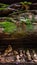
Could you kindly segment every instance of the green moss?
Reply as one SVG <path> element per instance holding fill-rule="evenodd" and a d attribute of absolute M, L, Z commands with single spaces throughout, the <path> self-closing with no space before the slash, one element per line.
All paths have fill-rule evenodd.
<path fill-rule="evenodd" d="M 0 10 L 4 10 L 5 8 L 9 6 L 9 5 L 1 3 L 0 4 Z"/>
<path fill-rule="evenodd" d="M 16 25 L 14 23 L 6 21 L 2 22 L 0 22 L 0 27 L 3 27 L 4 29 L 3 33 L 4 32 L 11 33 L 15 31 L 16 29 Z"/>
<path fill-rule="evenodd" d="M 5 8 L 0 8 L 0 10 L 5 10 Z"/>
<path fill-rule="evenodd" d="M 20 2 L 20 4 L 25 5 L 31 5 L 33 3 L 29 2 L 25 1 L 26 2 Z"/>

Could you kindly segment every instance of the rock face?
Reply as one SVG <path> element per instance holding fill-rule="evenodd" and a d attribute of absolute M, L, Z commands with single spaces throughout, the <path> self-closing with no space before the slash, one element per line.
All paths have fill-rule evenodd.
<path fill-rule="evenodd" d="M 0 10 L 0 16 L 4 16 L 4 17 L 0 18 L 0 32 L 1 34 L 0 34 L 0 37 L 6 37 L 6 38 L 10 38 L 10 37 L 14 39 L 14 38 L 21 38 L 21 37 L 25 37 L 26 35 L 30 35 L 33 34 L 34 32 L 37 32 L 36 30 L 37 30 L 37 24 L 34 25 L 34 18 L 31 17 L 33 17 L 31 12 L 28 11 L 25 12 L 24 10 L 22 12 L 18 10 L 20 10 L 19 8 L 20 8 L 19 4 L 12 4 L 11 7 L 4 8 L 3 10 Z M 11 31 L 14 30 L 14 33 Z M 16 26 L 15 31 L 14 28 Z M 14 23 L 14 24 L 11 24 L 11 23 Z M 1 24 L 3 27 L 1 27 Z M 14 7 L 12 7 L 14 5 Z M 6 18 L 4 18 L 5 16 Z M 35 19 L 36 19 L 36 16 Z M 3 30 L 3 33 L 2 33 Z M 7 17 L 6 16 L 7 15 Z M 14 25 L 14 24 L 16 24 Z M 5 27 L 3 28 L 3 27 Z M 23 2 L 24 3 L 24 2 Z M 18 6 L 19 6 L 19 7 Z M 1 8 L 0 8 L 1 9 Z M 7 20 L 6 19 L 7 19 Z M 33 19 L 33 20 L 32 20 Z M 2 23 L 1 23 L 2 22 Z"/>
<path fill-rule="evenodd" d="M 36 33 L 37 31 L 37 23 L 34 23 L 34 29 Z"/>
<path fill-rule="evenodd" d="M 0 16 L 7 16 L 10 12 L 11 14 L 12 10 L 6 9 L 5 10 L 1 10 L 0 12 Z"/>
<path fill-rule="evenodd" d="M 32 63 L 37 63 L 37 55 L 36 51 L 35 53 L 36 49 L 35 50 L 33 49 L 27 49 L 29 48 L 25 49 L 24 48 L 22 49 L 19 48 L 18 50 L 18 47 L 16 51 L 16 49 L 14 50 L 11 45 L 8 45 L 8 46 L 4 52 L 4 53 L 0 55 L 0 63 L 9 63 L 7 62 L 12 63 L 29 63 L 27 62 Z"/>

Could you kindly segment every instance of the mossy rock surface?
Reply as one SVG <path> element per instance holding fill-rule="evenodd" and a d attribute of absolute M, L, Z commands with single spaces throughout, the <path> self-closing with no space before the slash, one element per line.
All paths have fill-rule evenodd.
<path fill-rule="evenodd" d="M 0 10 L 5 10 L 5 7 L 6 9 L 9 5 L 1 3 L 0 4 Z"/>
<path fill-rule="evenodd" d="M 3 39 L 14 39 L 23 38 L 29 35 L 33 34 L 33 32 L 31 31 L 23 31 L 25 30 L 18 31 L 17 25 L 15 24 L 13 20 L 11 21 L 9 17 L 4 17 L 6 18 L 2 18 L 4 19 L 0 21 L 0 27 L 3 28 L 4 28 L 4 29 L 3 33 L 0 33 L 0 37 Z M 27 29 L 29 27 L 28 25 Z M 29 23 L 29 25 L 30 25 L 30 24 Z"/>

